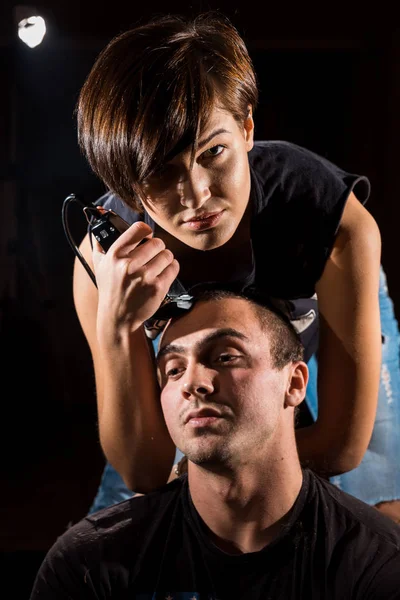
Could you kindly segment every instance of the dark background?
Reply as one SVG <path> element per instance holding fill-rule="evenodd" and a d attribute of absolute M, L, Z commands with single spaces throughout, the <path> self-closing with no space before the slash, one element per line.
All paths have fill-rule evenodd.
<path fill-rule="evenodd" d="M 74 311 L 72 295 L 73 254 L 62 229 L 61 210 L 64 198 L 73 191 L 93 200 L 105 190 L 90 171 L 78 149 L 73 111 L 81 85 L 100 49 L 117 33 L 155 13 L 176 12 L 195 14 L 200 10 L 220 9 L 231 18 L 247 42 L 258 73 L 261 97 L 255 116 L 257 139 L 284 139 L 306 146 L 350 171 L 368 175 L 373 189 L 367 206 L 378 222 L 382 236 L 382 260 L 398 319 L 400 311 L 400 280 L 398 273 L 397 225 L 400 215 L 398 167 L 400 156 L 399 141 L 400 37 L 396 19 L 383 2 L 367 8 L 361 3 L 286 3 L 210 2 L 146 2 L 146 11 L 138 4 L 116 0 L 109 4 L 68 0 L 35 3 L 36 13 L 45 17 L 48 29 L 42 45 L 30 50 L 17 37 L 12 2 L 2 2 L 0 17 L 0 263 L 0 336 L 2 353 L 1 450 L 0 563 L 13 599 L 28 598 L 33 578 L 44 554 L 59 534 L 86 514 L 95 494 L 104 463 L 98 440 L 91 357 Z M 71 206 L 71 229 L 78 242 L 84 233 L 85 220 L 77 205 Z"/>

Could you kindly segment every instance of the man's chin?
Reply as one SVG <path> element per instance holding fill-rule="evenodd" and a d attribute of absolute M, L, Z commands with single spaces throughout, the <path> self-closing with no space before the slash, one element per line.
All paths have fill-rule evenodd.
<path fill-rule="evenodd" d="M 190 462 L 198 466 L 211 469 L 222 466 L 228 462 L 229 458 L 226 448 L 217 448 L 204 448 L 188 449 L 185 454 Z"/>

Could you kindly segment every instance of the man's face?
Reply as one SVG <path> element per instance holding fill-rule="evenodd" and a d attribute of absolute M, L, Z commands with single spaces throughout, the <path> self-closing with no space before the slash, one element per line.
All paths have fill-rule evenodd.
<path fill-rule="evenodd" d="M 147 212 L 157 224 L 180 241 L 193 248 L 201 250 L 210 250 L 225 244 L 234 234 L 245 212 L 250 196 L 250 174 L 248 153 L 253 146 L 253 121 L 250 115 L 242 125 L 238 123 L 230 113 L 220 108 L 214 107 L 207 125 L 200 134 L 199 145 L 192 168 L 190 166 L 190 149 L 186 150 L 164 165 L 160 172 L 146 180 L 143 187 L 146 197 L 143 203 Z"/>
<path fill-rule="evenodd" d="M 195 464 L 235 465 L 259 456 L 264 456 L 268 448 L 275 448 L 273 440 L 279 439 L 284 420 L 283 416 L 289 366 L 279 370 L 273 368 L 269 349 L 268 334 L 261 329 L 253 307 L 243 299 L 230 298 L 199 302 L 188 314 L 171 324 L 166 330 L 162 339 L 158 356 L 162 408 L 170 434 L 177 447 Z"/>

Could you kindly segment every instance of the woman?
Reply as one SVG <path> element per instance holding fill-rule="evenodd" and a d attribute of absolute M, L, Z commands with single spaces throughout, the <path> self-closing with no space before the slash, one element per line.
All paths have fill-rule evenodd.
<path fill-rule="evenodd" d="M 380 292 L 389 303 L 380 278 L 380 234 L 376 223 L 364 206 L 370 192 L 367 178 L 346 172 L 316 154 L 288 142 L 254 142 L 253 114 L 258 98 L 256 79 L 246 46 L 234 27 L 224 18 L 213 14 L 201 16 L 192 21 L 177 17 L 164 17 L 117 36 L 101 53 L 82 88 L 77 108 L 79 142 L 92 168 L 110 191 L 99 202 L 135 225 L 126 230 L 105 254 L 86 236 L 80 249 L 95 271 L 97 290 L 78 261 L 74 273 L 74 296 L 77 313 L 93 356 L 97 392 L 100 438 L 105 455 L 130 489 L 144 494 L 167 481 L 176 451 L 162 418 L 153 349 L 146 334 L 148 320 L 154 315 L 167 293 L 178 295 L 199 284 L 214 282 L 241 289 L 254 285 L 284 307 L 302 336 L 308 358 L 318 362 L 317 410 L 310 425 L 296 429 L 300 460 L 324 476 L 335 477 L 347 472 L 350 492 L 373 505 L 400 499 L 400 480 L 393 486 L 399 435 L 386 429 L 382 438 L 393 440 L 390 452 L 378 454 L 361 478 L 365 485 L 351 488 L 352 474 L 358 471 L 373 434 L 378 398 L 381 362 Z M 374 490 L 373 480 L 382 470 L 382 461 L 389 466 L 388 489 Z M 106 488 L 108 476 L 118 476 L 109 466 L 102 481 Z M 393 381 L 399 378 L 397 359 L 391 371 Z M 394 399 L 398 416 L 398 395 Z"/>

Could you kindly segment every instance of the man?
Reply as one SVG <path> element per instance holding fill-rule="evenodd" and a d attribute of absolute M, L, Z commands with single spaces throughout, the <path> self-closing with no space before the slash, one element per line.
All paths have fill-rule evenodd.
<path fill-rule="evenodd" d="M 85 598 L 190 599 L 233 599 L 370 600 L 400 598 L 400 529 L 375 509 L 344 493 L 299 464 L 294 433 L 295 412 L 305 395 L 308 373 L 298 335 L 280 314 L 250 299 L 227 292 L 215 292 L 202 296 L 187 313 L 171 320 L 162 335 L 157 360 L 163 413 L 172 439 L 188 458 L 188 474 L 147 495 L 135 497 L 83 519 L 60 537 L 48 553 L 37 575 L 31 599 Z"/>

